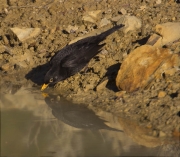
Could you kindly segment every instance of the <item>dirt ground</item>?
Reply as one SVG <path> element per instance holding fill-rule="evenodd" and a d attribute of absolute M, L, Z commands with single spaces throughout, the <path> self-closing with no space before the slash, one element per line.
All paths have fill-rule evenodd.
<path fill-rule="evenodd" d="M 106 44 L 101 53 L 92 59 L 89 64 L 87 72 L 81 72 L 57 84 L 54 89 L 47 89 L 47 93 L 53 91 L 74 102 L 80 104 L 84 104 L 91 108 L 104 110 L 128 119 L 136 121 L 142 126 L 152 129 L 152 136 L 166 138 L 172 137 L 179 140 L 180 134 L 180 72 L 178 71 L 172 76 L 166 76 L 159 80 L 154 80 L 149 88 L 144 90 L 136 91 L 132 93 L 125 93 L 121 95 L 115 84 L 115 79 L 121 63 L 128 54 L 137 47 L 143 45 L 147 41 L 148 37 L 154 33 L 154 28 L 156 24 L 168 22 L 180 22 L 180 4 L 172 0 L 161 1 L 155 0 L 138 0 L 134 1 L 122 0 L 73 0 L 75 1 L 64 0 L 1 0 L 0 11 L 0 66 L 1 92 L 7 92 L 14 94 L 17 90 L 23 86 L 27 87 L 40 88 L 43 83 L 43 78 L 48 69 L 48 64 L 46 64 L 55 53 L 74 39 L 85 35 L 95 30 L 99 30 L 101 26 L 100 21 L 105 18 L 110 21 L 110 28 L 114 23 L 110 20 L 114 17 L 124 14 L 136 16 L 142 21 L 142 28 L 129 32 L 125 34 L 121 31 L 115 32 L 104 41 Z M 14 27 L 23 28 L 41 28 L 41 34 L 24 42 L 21 42 L 11 35 L 10 28 Z M 83 20 L 83 16 L 89 11 L 94 11 L 101 10 L 94 23 L 88 22 Z M 67 29 L 69 25 L 78 27 L 77 30 L 68 32 Z M 180 53 L 178 48 L 180 44 L 175 48 L 170 48 L 173 52 Z M 162 98 L 157 95 L 162 91 L 166 95 Z"/>

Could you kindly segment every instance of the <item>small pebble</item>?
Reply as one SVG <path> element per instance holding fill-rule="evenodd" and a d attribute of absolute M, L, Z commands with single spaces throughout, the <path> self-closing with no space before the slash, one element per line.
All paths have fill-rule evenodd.
<path fill-rule="evenodd" d="M 166 96 L 167 93 L 163 91 L 160 91 L 158 94 L 158 98 L 162 98 Z"/>
<path fill-rule="evenodd" d="M 162 131 L 159 132 L 159 137 L 165 137 L 167 135 Z"/>
<path fill-rule="evenodd" d="M 156 4 L 161 4 L 161 0 L 156 0 Z"/>
<path fill-rule="evenodd" d="M 123 7 L 120 11 L 123 15 L 127 14 L 127 12 Z"/>
<path fill-rule="evenodd" d="M 10 63 L 6 63 L 1 66 L 2 70 L 6 71 L 14 69 L 14 65 L 13 67 Z"/>

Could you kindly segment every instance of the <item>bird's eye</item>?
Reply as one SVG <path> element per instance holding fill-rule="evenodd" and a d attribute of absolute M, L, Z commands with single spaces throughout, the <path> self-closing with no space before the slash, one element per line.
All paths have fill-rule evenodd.
<path fill-rule="evenodd" d="M 53 82 L 53 78 L 52 77 L 49 81 L 49 82 Z"/>

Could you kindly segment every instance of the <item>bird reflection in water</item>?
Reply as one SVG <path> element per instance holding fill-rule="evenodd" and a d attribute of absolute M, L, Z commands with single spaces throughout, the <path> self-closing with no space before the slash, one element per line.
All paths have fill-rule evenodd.
<path fill-rule="evenodd" d="M 59 120 L 60 120 L 66 124 L 76 128 L 83 129 L 98 130 L 103 129 L 113 131 L 123 132 L 121 130 L 115 129 L 110 127 L 105 124 L 106 121 L 101 119 L 91 110 L 87 108 L 82 106 L 83 105 L 74 104 L 68 101 L 63 98 L 60 99 L 62 100 L 59 100 L 57 95 L 49 95 L 44 93 L 43 96 L 45 97 L 45 101 L 47 104 L 52 110 L 52 114 Z"/>

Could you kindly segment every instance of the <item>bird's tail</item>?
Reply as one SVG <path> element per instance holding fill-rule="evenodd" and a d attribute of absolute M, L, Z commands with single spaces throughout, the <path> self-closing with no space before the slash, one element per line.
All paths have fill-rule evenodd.
<path fill-rule="evenodd" d="M 104 32 L 100 34 L 99 33 L 99 37 L 100 41 L 104 40 L 105 38 L 117 30 L 125 26 L 122 24 L 118 25 L 117 25 Z"/>
<path fill-rule="evenodd" d="M 117 25 L 102 33 L 98 35 L 93 37 L 94 38 L 90 37 L 89 38 L 89 39 L 87 38 L 88 43 L 91 38 L 90 43 L 94 43 L 92 45 L 94 46 L 89 47 L 89 48 L 86 52 L 86 58 L 90 59 L 92 58 L 100 52 L 102 47 L 106 44 L 104 43 L 99 45 L 100 42 L 104 40 L 105 40 L 105 38 L 117 30 L 123 27 L 124 25 L 122 24 L 118 25 Z"/>

